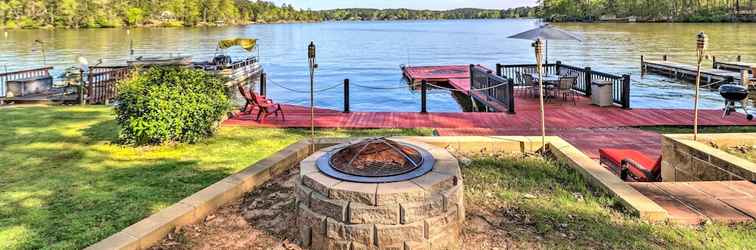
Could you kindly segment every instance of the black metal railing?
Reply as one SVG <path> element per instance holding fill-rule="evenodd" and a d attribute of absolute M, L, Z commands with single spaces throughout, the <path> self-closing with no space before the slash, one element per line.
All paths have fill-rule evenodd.
<path fill-rule="evenodd" d="M 630 74 L 618 75 L 592 70 L 591 67 L 580 67 L 564 64 L 558 61 L 555 64 L 543 64 L 544 75 L 570 75 L 579 77 L 573 89 L 587 96 L 591 96 L 591 84 L 594 82 L 602 82 L 607 81 L 612 83 L 612 99 L 614 103 L 626 109 L 630 109 Z M 497 75 L 510 79 L 515 80 L 515 85 L 522 84 L 521 79 L 518 79 L 518 72 L 521 74 L 531 74 L 536 73 L 536 64 L 521 64 L 507 65 L 497 64 Z"/>
<path fill-rule="evenodd" d="M 95 69 L 91 69 L 91 72 L 87 75 L 86 92 L 87 102 L 91 104 L 97 104 L 106 103 L 117 97 L 117 83 L 128 76 L 129 71 L 129 67 L 100 67 Z"/>
<path fill-rule="evenodd" d="M 500 104 L 501 108 L 493 107 L 489 107 L 501 112 L 515 113 L 514 83 L 512 79 L 508 79 L 497 75 L 487 68 L 475 65 L 470 65 L 470 76 L 471 86 L 470 95 L 476 98 L 487 99 L 485 100 L 480 100 L 486 102 L 493 100 Z"/>

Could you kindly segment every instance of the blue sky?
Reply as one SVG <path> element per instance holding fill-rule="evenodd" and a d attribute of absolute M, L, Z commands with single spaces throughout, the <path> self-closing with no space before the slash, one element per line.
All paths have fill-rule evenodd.
<path fill-rule="evenodd" d="M 503 9 L 536 4 L 536 0 L 271 0 L 279 5 L 283 3 L 291 4 L 296 8 L 319 10 L 322 9 L 347 8 L 399 8 L 422 9 L 428 9 L 441 10 L 459 8 L 466 8 L 468 7 L 475 8 Z"/>

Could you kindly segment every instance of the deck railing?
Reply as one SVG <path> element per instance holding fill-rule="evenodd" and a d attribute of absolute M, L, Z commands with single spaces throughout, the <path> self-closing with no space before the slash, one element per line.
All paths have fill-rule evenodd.
<path fill-rule="evenodd" d="M 612 83 L 612 99 L 614 103 L 626 109 L 630 108 L 630 75 L 617 75 L 593 70 L 589 67 L 580 67 L 564 64 L 558 61 L 555 64 L 543 64 L 544 75 L 571 75 L 579 77 L 573 89 L 587 96 L 591 96 L 591 83 L 601 81 L 608 81 Z M 536 72 L 536 64 L 521 64 L 507 65 L 497 64 L 497 75 L 514 80 L 516 85 L 521 84 L 521 79 L 518 80 L 517 73 L 526 74 L 532 74 Z"/>
<path fill-rule="evenodd" d="M 257 62 L 257 58 L 255 57 L 251 57 L 240 61 L 236 62 L 233 63 L 231 67 L 233 69 L 237 69 L 245 67 L 256 63 Z"/>
<path fill-rule="evenodd" d="M 44 67 L 40 68 L 9 72 L 0 72 L 0 97 L 5 97 L 6 93 L 6 85 L 7 81 L 17 80 L 20 79 L 37 77 L 44 76 L 50 76 L 49 71 L 53 69 L 53 67 Z"/>
<path fill-rule="evenodd" d="M 515 113 L 514 82 L 510 79 L 505 78 L 494 74 L 491 70 L 477 65 L 470 65 L 470 76 L 471 86 L 470 95 L 477 98 L 484 98 L 493 99 L 503 106 L 503 110 L 496 110 L 501 112 Z"/>
<path fill-rule="evenodd" d="M 99 67 L 97 68 L 92 68 L 87 77 L 86 90 L 87 102 L 93 104 L 106 103 L 113 99 L 117 96 L 117 82 L 127 77 L 129 71 L 129 67 Z"/>

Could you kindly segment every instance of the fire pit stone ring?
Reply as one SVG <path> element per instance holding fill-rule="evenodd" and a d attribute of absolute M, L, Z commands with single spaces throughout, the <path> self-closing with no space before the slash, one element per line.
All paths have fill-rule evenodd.
<path fill-rule="evenodd" d="M 407 139 L 394 139 L 374 138 L 351 143 L 333 146 L 319 151 L 300 162 L 300 177 L 297 186 L 298 224 L 302 246 L 312 249 L 334 249 L 342 247 L 354 249 L 399 247 L 399 249 L 432 246 L 440 248 L 444 246 L 456 249 L 459 245 L 460 228 L 464 220 L 463 185 L 458 161 L 446 150 L 423 143 Z M 397 157 L 405 158 L 409 161 L 418 161 L 423 164 L 403 163 L 410 168 L 394 171 L 377 171 L 392 176 L 396 176 L 419 171 L 407 178 L 374 182 L 339 178 L 339 175 L 327 174 L 318 164 L 330 163 L 330 158 L 341 150 L 349 150 L 349 146 L 355 146 L 351 152 L 361 154 L 367 150 L 371 153 L 379 152 L 379 156 L 366 157 L 367 167 L 379 167 L 374 159 L 386 159 L 393 169 L 400 165 Z M 343 161 L 351 164 L 362 160 L 350 156 Z M 385 176 L 360 176 L 364 178 L 382 178 Z M 361 170 L 354 173 L 371 173 Z M 417 155 L 422 155 L 423 159 L 418 159 Z M 395 149 L 401 150 L 398 155 Z"/>

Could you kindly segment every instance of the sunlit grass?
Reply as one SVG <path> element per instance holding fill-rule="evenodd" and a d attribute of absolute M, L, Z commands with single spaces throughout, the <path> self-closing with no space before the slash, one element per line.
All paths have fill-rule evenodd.
<path fill-rule="evenodd" d="M 0 249 L 79 249 L 96 242 L 157 211 L 307 136 L 308 131 L 293 129 L 267 129 L 236 127 L 224 127 L 212 138 L 193 145 L 170 145 L 134 148 L 117 144 L 117 127 L 111 107 L 21 107 L 0 109 Z M 412 130 L 327 130 L 317 132 L 321 136 L 430 135 L 430 129 Z"/>
<path fill-rule="evenodd" d="M 473 160 L 472 164 L 463 168 L 466 204 L 473 204 L 469 209 L 468 216 L 474 216 L 477 210 L 486 210 L 494 214 L 504 215 L 504 223 L 501 227 L 511 231 L 512 240 L 516 246 L 527 247 L 535 244 L 544 248 L 573 249 L 595 248 L 604 249 L 747 249 L 756 246 L 756 225 L 752 224 L 730 226 L 718 224 L 711 224 L 703 226 L 686 226 L 662 224 L 648 224 L 624 213 L 616 200 L 608 196 L 590 189 L 588 184 L 577 172 L 562 164 L 536 157 L 510 156 L 480 158 Z"/>

